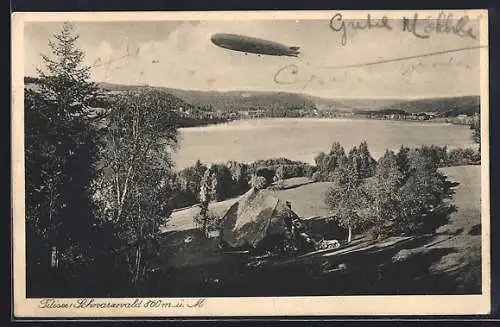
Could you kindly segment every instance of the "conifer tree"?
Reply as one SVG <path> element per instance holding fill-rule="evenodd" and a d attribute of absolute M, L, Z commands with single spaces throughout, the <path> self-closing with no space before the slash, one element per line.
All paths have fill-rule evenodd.
<path fill-rule="evenodd" d="M 65 116 L 78 116 L 84 113 L 85 111 L 96 97 L 98 89 L 95 83 L 89 81 L 90 73 L 90 67 L 83 65 L 84 59 L 84 52 L 78 48 L 76 43 L 79 38 L 75 33 L 74 27 L 71 23 L 63 23 L 61 31 L 53 36 L 54 39 L 49 41 L 49 47 L 51 51 L 51 56 L 42 54 L 45 69 L 37 69 L 40 76 L 41 93 L 48 100 L 57 104 L 57 114 Z"/>
<path fill-rule="evenodd" d="M 89 188 L 97 153 L 97 137 L 85 114 L 85 109 L 90 107 L 97 90 L 94 84 L 89 81 L 89 68 L 83 65 L 84 52 L 77 48 L 76 42 L 78 38 L 71 23 L 64 23 L 60 32 L 56 33 L 49 42 L 50 55 L 41 55 L 45 68 L 39 69 L 38 90 L 25 92 L 25 124 L 26 186 L 28 258 L 28 265 L 70 270 L 79 271 L 76 265 L 86 261 L 82 259 L 75 261 L 75 257 L 88 258 L 85 253 L 90 245 L 87 235 L 92 227 L 91 205 Z M 55 285 L 52 291 L 56 292 Z"/>

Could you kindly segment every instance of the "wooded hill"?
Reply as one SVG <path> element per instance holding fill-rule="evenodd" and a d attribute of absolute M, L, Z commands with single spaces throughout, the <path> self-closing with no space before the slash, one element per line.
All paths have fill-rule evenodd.
<path fill-rule="evenodd" d="M 193 106 L 208 107 L 223 111 L 262 110 L 267 111 L 289 109 L 297 109 L 340 112 L 351 112 L 357 114 L 378 111 L 395 112 L 413 114 L 428 112 L 435 112 L 444 117 L 452 117 L 462 114 L 471 115 L 479 110 L 480 96 L 467 96 L 440 98 L 428 98 L 413 100 L 398 99 L 340 98 L 333 99 L 317 97 L 299 93 L 277 92 L 243 91 L 229 91 L 225 92 L 209 91 L 184 90 L 158 87 L 176 96 Z M 145 86 L 130 86 L 102 83 L 102 88 L 110 90 L 132 90 L 147 87 Z"/>
<path fill-rule="evenodd" d="M 233 112 L 237 111 L 260 110 L 264 112 L 278 112 L 288 110 L 301 110 L 312 115 L 315 109 L 319 112 L 326 111 L 330 112 L 349 113 L 365 115 L 377 112 L 384 113 L 413 114 L 428 112 L 433 112 L 442 117 L 455 117 L 461 114 L 472 115 L 480 110 L 480 96 L 466 96 L 439 98 L 428 98 L 412 100 L 402 99 L 337 98 L 331 99 L 296 93 L 264 91 L 209 91 L 185 90 L 161 87 L 154 87 L 143 85 L 125 85 L 105 83 L 99 83 L 100 87 L 108 91 L 131 91 L 151 88 L 164 91 L 172 95 L 176 106 L 186 108 L 202 108 L 208 111 Z M 25 85 L 33 87 L 37 82 L 36 78 L 30 77 L 25 77 Z"/>

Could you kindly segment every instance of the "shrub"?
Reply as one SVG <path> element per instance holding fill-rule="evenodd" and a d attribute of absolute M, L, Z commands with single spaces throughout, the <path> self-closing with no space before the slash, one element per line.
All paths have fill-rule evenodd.
<path fill-rule="evenodd" d="M 214 213 L 207 210 L 204 214 L 201 212 L 196 215 L 193 219 L 193 221 L 200 231 L 208 238 L 209 233 L 211 232 L 220 230 L 222 219 Z"/>
<path fill-rule="evenodd" d="M 313 165 L 306 164 L 304 167 L 304 176 L 310 178 L 312 178 L 313 175 L 316 171 L 316 167 L 312 166 Z"/>
<path fill-rule="evenodd" d="M 258 160 L 249 165 L 248 170 L 249 174 L 254 174 L 266 177 L 267 181 L 271 183 L 275 175 L 279 175 L 278 178 L 286 179 L 296 177 L 305 177 L 303 176 L 311 177 L 316 169 L 315 167 L 309 164 L 303 162 L 297 161 L 293 161 L 288 159 L 282 158 L 278 158 L 276 159 Z"/>
<path fill-rule="evenodd" d="M 268 167 L 261 167 L 256 170 L 255 175 L 258 176 L 263 177 L 266 181 L 267 185 L 268 184 L 272 183 L 275 175 L 275 170 L 267 168 Z"/>
<path fill-rule="evenodd" d="M 318 182 L 322 180 L 321 175 L 322 174 L 318 171 L 317 171 L 312 174 L 311 178 L 314 182 Z"/>
<path fill-rule="evenodd" d="M 454 166 L 463 165 L 480 164 L 480 153 L 471 148 L 462 149 L 464 148 L 460 148 L 456 149 L 449 150 L 446 166 Z"/>
<path fill-rule="evenodd" d="M 251 186 L 257 190 L 260 190 L 266 188 L 269 184 L 265 177 L 261 176 L 253 175 L 251 181 Z"/>

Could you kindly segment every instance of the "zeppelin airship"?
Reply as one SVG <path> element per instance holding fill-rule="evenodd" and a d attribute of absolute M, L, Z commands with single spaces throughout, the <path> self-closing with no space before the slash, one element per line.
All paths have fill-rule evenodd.
<path fill-rule="evenodd" d="M 235 51 L 258 54 L 277 56 L 289 56 L 298 57 L 299 53 L 299 47 L 295 46 L 288 46 L 275 42 L 257 38 L 233 34 L 215 34 L 211 36 L 211 41 L 217 46 Z"/>

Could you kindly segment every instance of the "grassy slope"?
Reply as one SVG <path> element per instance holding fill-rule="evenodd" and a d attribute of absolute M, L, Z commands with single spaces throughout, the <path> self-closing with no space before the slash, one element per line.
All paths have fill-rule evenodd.
<path fill-rule="evenodd" d="M 438 228 L 434 234 L 417 237 L 393 237 L 380 242 L 372 242 L 358 238 L 354 244 L 347 248 L 336 251 L 325 251 L 306 255 L 284 264 L 289 267 L 296 267 L 302 265 L 306 267 L 312 267 L 327 263 L 328 268 L 334 267 L 338 263 L 343 263 L 350 267 L 353 276 L 363 276 L 362 270 L 372 271 L 373 275 L 364 277 L 369 280 L 376 274 L 382 277 L 374 279 L 373 291 L 386 292 L 390 290 L 404 294 L 433 293 L 440 294 L 453 292 L 466 293 L 476 293 L 480 291 L 481 285 L 481 253 L 480 166 L 461 166 L 441 169 L 453 181 L 458 182 L 452 203 L 457 207 L 457 211 L 451 214 L 447 223 Z M 364 294 L 369 290 L 367 283 L 365 287 L 355 284 L 348 290 L 339 289 L 340 292 Z M 395 257 L 407 257 L 399 262 L 393 263 Z M 391 282 L 392 276 L 399 279 L 400 283 Z"/>
<path fill-rule="evenodd" d="M 306 178 L 293 178 L 286 181 L 284 190 L 277 191 L 278 197 L 285 201 L 291 201 L 293 210 L 300 216 L 304 218 L 319 216 L 324 216 L 328 214 L 328 209 L 323 202 L 323 195 L 331 184 L 327 182 L 316 183 L 312 183 Z M 197 205 L 189 208 L 177 211 L 173 213 L 166 224 L 161 229 L 162 232 L 177 231 L 183 231 L 195 228 L 192 219 L 201 210 Z M 238 200 L 238 198 L 234 198 L 211 204 L 208 209 L 218 216 L 222 216 L 230 206 Z"/>
<path fill-rule="evenodd" d="M 436 294 L 463 293 L 478 293 L 481 288 L 481 252 L 480 175 L 480 166 L 462 166 L 441 169 L 450 179 L 459 183 L 452 203 L 457 207 L 457 211 L 451 214 L 447 223 L 437 229 L 435 233 L 418 237 L 393 237 L 380 242 L 372 242 L 358 238 L 354 244 L 347 248 L 336 251 L 326 251 L 326 253 L 309 254 L 284 264 L 291 269 L 303 265 L 303 269 L 312 269 L 316 266 L 326 264 L 329 269 L 340 263 L 344 263 L 352 274 L 349 276 L 353 283 L 349 289 L 335 289 L 342 294 L 370 294 L 370 292 L 416 294 L 432 293 Z M 358 282 L 355 276 L 362 277 L 371 280 L 372 286 Z M 406 258 L 394 264 L 393 260 L 398 257 Z M 324 282 L 328 281 L 326 277 L 319 277 Z M 317 274 L 323 275 L 325 271 Z"/>
<path fill-rule="evenodd" d="M 456 192 L 454 196 L 454 202 L 457 207 L 457 211 L 451 215 L 449 224 L 440 227 L 437 231 L 440 235 L 429 245 L 428 249 L 441 249 L 450 248 L 455 251 L 444 256 L 430 267 L 430 272 L 437 274 L 444 273 L 450 275 L 458 281 L 460 290 L 465 290 L 478 287 L 481 279 L 481 213 L 480 209 L 481 197 L 480 166 L 464 166 L 443 169 L 443 172 L 448 175 L 451 180 L 459 181 L 460 185 L 456 188 Z"/>

